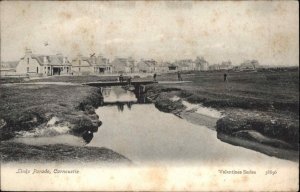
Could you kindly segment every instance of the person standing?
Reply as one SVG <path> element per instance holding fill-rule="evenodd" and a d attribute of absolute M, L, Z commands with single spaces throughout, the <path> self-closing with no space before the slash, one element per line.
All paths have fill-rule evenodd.
<path fill-rule="evenodd" d="M 224 73 L 224 82 L 228 81 L 227 80 L 227 73 Z"/>
<path fill-rule="evenodd" d="M 182 79 L 180 71 L 177 72 L 178 77 L 178 81 L 182 81 Z"/>
<path fill-rule="evenodd" d="M 129 76 L 128 80 L 127 80 L 129 85 L 131 85 L 131 82 L 132 78 L 133 77 Z"/>
<path fill-rule="evenodd" d="M 155 73 L 154 72 L 153 78 L 156 83 L 156 78 L 157 74 Z"/>
<path fill-rule="evenodd" d="M 123 82 L 123 77 L 122 72 L 119 77 L 119 81 L 122 82 Z"/>

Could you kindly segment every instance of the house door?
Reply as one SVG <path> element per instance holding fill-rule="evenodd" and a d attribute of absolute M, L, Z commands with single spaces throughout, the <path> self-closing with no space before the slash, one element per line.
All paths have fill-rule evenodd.
<path fill-rule="evenodd" d="M 60 67 L 53 67 L 53 73 L 51 74 L 56 75 L 60 75 L 61 71 Z"/>
<path fill-rule="evenodd" d="M 105 68 L 99 68 L 99 72 L 102 73 L 106 72 L 105 71 Z"/>

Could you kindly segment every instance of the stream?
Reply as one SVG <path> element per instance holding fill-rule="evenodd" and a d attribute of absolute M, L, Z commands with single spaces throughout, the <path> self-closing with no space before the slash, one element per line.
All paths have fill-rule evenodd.
<path fill-rule="evenodd" d="M 231 145 L 218 140 L 216 131 L 204 126 L 193 124 L 172 114 L 162 112 L 155 108 L 154 104 L 139 103 L 134 93 L 125 90 L 120 87 L 114 87 L 112 88 L 103 89 L 104 102 L 104 106 L 98 108 L 96 112 L 103 123 L 90 142 L 87 146 L 102 147 L 106 147 L 125 156 L 137 164 L 151 163 L 170 164 L 174 163 L 179 164 L 205 164 L 209 163 L 218 164 L 235 165 L 276 166 L 298 165 L 296 163 L 268 156 L 258 152 L 241 147 Z M 210 111 L 203 108 L 202 111 Z"/>
<path fill-rule="evenodd" d="M 136 165 L 154 164 L 167 165 L 202 165 L 215 166 L 219 165 L 226 166 L 235 166 L 260 167 L 266 168 L 294 167 L 297 171 L 298 163 L 273 157 L 248 149 L 223 142 L 217 138 L 217 132 L 210 127 L 200 123 L 206 121 L 206 118 L 220 118 L 219 112 L 213 109 L 199 106 L 195 112 L 204 116 L 195 124 L 169 113 L 160 112 L 152 103 L 147 103 L 145 98 L 137 98 L 135 94 L 120 87 L 115 87 L 111 88 L 103 88 L 102 93 L 104 98 L 103 105 L 96 109 L 96 112 L 103 124 L 99 127 L 98 131 L 94 133 L 90 142 L 86 144 L 82 138 L 68 134 L 68 127 L 54 126 L 55 118 L 51 119 L 48 123 L 49 125 L 43 129 L 35 129 L 30 132 L 20 132 L 19 136 L 9 142 L 19 142 L 31 145 L 40 145 L 63 144 L 74 146 L 106 147 L 128 158 Z M 189 103 L 185 102 L 187 109 L 196 107 Z M 169 98 L 175 100 L 179 98 Z"/>

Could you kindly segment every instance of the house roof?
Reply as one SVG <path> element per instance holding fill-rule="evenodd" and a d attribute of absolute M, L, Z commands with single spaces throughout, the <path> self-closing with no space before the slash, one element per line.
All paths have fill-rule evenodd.
<path fill-rule="evenodd" d="M 168 62 L 161 62 L 160 65 L 162 67 L 167 67 L 172 63 Z"/>
<path fill-rule="evenodd" d="M 109 59 L 102 57 L 99 56 L 99 58 L 98 56 L 96 60 L 97 64 L 98 65 L 108 65 Z"/>
<path fill-rule="evenodd" d="M 222 62 L 220 66 L 221 67 L 231 67 L 233 65 L 229 62 Z"/>
<path fill-rule="evenodd" d="M 197 63 L 209 63 L 202 57 L 197 57 L 195 61 Z"/>
<path fill-rule="evenodd" d="M 98 66 L 96 67 L 105 66 L 110 66 L 112 65 L 108 63 L 109 61 L 109 59 L 99 56 L 97 57 L 93 56 L 89 57 L 85 57 L 80 55 L 78 57 L 72 60 L 72 65 L 75 66 L 84 66 L 82 65 L 78 65 L 76 61 L 80 60 L 87 63 L 90 66 Z"/>
<path fill-rule="evenodd" d="M 32 54 L 31 56 L 32 58 L 37 60 L 39 64 L 41 64 L 42 66 L 43 62 L 45 56 L 48 57 L 46 55 L 42 55 Z M 49 64 L 49 59 L 48 62 Z"/>
<path fill-rule="evenodd" d="M 43 65 L 44 63 L 44 57 L 46 57 L 47 63 L 51 65 L 70 65 L 69 61 L 67 60 L 66 59 L 66 64 L 62 63 L 64 62 L 63 56 L 61 55 L 46 55 L 32 54 L 31 56 L 32 58 L 37 60 L 40 65 Z"/>
<path fill-rule="evenodd" d="M 182 67 L 190 67 L 192 65 L 185 63 L 183 63 L 178 66 Z"/>
<path fill-rule="evenodd" d="M 82 57 L 82 60 L 87 62 L 89 65 L 92 65 L 92 63 L 89 57 Z"/>
<path fill-rule="evenodd" d="M 255 67 L 258 67 L 259 65 L 258 61 L 256 60 L 248 60 L 240 64 L 241 67 L 253 67 L 251 66 Z"/>
<path fill-rule="evenodd" d="M 138 63 L 139 66 L 150 67 L 154 67 L 156 65 L 156 61 L 152 60 L 143 60 Z"/>
<path fill-rule="evenodd" d="M 50 56 L 49 59 L 50 60 L 49 64 L 52 65 L 63 65 L 63 58 L 62 57 Z"/>
<path fill-rule="evenodd" d="M 178 65 L 176 65 L 172 63 L 173 64 L 169 64 L 168 67 L 178 67 Z"/>
<path fill-rule="evenodd" d="M 130 64 L 130 59 L 129 62 L 127 58 L 116 58 L 112 61 L 111 65 L 117 67 L 124 66 L 125 67 L 129 67 L 131 63 Z"/>

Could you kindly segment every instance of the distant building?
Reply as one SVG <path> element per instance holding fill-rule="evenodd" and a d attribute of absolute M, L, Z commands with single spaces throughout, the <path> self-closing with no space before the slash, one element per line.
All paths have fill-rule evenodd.
<path fill-rule="evenodd" d="M 113 66 L 113 71 L 117 73 L 133 73 L 137 71 L 136 64 L 135 65 L 135 60 L 130 57 L 128 58 L 123 58 L 117 57 L 111 62 L 112 68 Z"/>
<path fill-rule="evenodd" d="M 178 70 L 184 71 L 195 70 L 195 63 L 190 59 L 183 59 L 185 60 L 181 60 L 175 61 L 174 65 L 178 66 Z"/>
<path fill-rule="evenodd" d="M 106 58 L 101 55 L 99 55 L 96 60 L 96 66 L 94 66 L 96 69 L 96 73 L 103 74 L 108 74 L 113 72 L 112 66 L 109 61 L 110 60 Z"/>
<path fill-rule="evenodd" d="M 73 74 L 88 75 L 107 74 L 112 73 L 112 67 L 110 63 L 109 64 L 109 60 L 100 55 L 97 57 L 94 55 L 89 56 L 91 57 L 85 57 L 81 55 L 79 55 L 74 59 L 72 61 L 72 72 Z"/>
<path fill-rule="evenodd" d="M 139 72 L 138 65 L 137 67 L 137 62 L 131 57 L 128 58 L 128 62 L 130 69 L 130 73 L 135 73 Z"/>
<path fill-rule="evenodd" d="M 92 60 L 95 58 L 85 57 L 80 54 L 76 57 L 76 58 L 72 60 L 72 72 L 73 74 L 82 75 L 82 74 L 84 75 L 91 74 L 95 72 L 95 70 L 92 65 L 94 65 L 91 63 L 96 62 Z"/>
<path fill-rule="evenodd" d="M 8 62 L 1 62 L 0 72 L 0 76 L 5 76 L 16 75 L 16 68 L 19 62 L 20 61 L 10 61 Z"/>
<path fill-rule="evenodd" d="M 152 59 L 150 60 L 145 60 L 143 59 L 139 61 L 137 65 L 137 66 L 139 70 L 139 72 L 148 73 L 152 73 L 156 71 L 157 63 L 156 61 Z"/>
<path fill-rule="evenodd" d="M 209 66 L 209 70 L 228 70 L 233 68 L 231 61 L 224 61 L 220 64 L 214 64 Z"/>
<path fill-rule="evenodd" d="M 201 57 L 197 57 L 195 61 L 195 70 L 201 71 L 205 71 L 209 70 L 209 64 L 203 57 L 199 58 Z"/>
<path fill-rule="evenodd" d="M 168 66 L 172 64 L 168 62 L 161 62 L 159 63 L 158 63 L 156 67 L 156 71 L 162 73 L 168 72 L 169 70 Z"/>
<path fill-rule="evenodd" d="M 232 63 L 230 60 L 228 61 L 224 61 L 220 64 L 219 69 L 220 70 L 228 70 L 233 68 Z"/>
<path fill-rule="evenodd" d="M 60 75 L 64 75 L 71 74 L 71 68 L 72 68 L 71 64 L 68 60 L 66 56 L 65 58 L 62 54 L 51 55 L 47 55 L 33 54 L 31 50 L 27 49 L 23 58 L 21 58 L 17 66 L 16 67 L 16 74 L 25 74 L 31 76 L 43 76 Z"/>
<path fill-rule="evenodd" d="M 169 64 L 168 67 L 169 72 L 178 71 L 178 66 L 174 64 Z"/>
<path fill-rule="evenodd" d="M 209 70 L 213 71 L 216 70 L 220 70 L 220 65 L 218 64 L 214 64 L 209 66 Z"/>
<path fill-rule="evenodd" d="M 240 70 L 254 70 L 258 68 L 260 66 L 258 61 L 256 60 L 247 60 L 240 64 L 237 69 Z"/>

